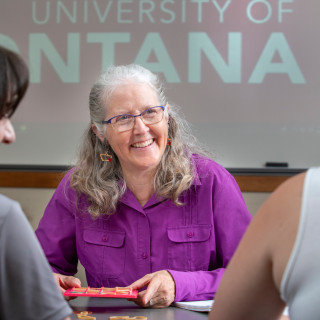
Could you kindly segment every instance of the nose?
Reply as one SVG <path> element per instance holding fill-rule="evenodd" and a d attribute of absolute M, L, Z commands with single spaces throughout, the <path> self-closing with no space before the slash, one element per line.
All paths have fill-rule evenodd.
<path fill-rule="evenodd" d="M 16 138 L 15 131 L 12 125 L 10 120 L 8 119 L 7 118 L 4 124 L 4 133 L 1 142 L 4 143 L 9 144 L 15 141 Z"/>
<path fill-rule="evenodd" d="M 149 127 L 145 124 L 144 123 L 141 117 L 136 117 L 134 123 L 133 129 L 135 134 L 143 134 L 149 131 Z"/>

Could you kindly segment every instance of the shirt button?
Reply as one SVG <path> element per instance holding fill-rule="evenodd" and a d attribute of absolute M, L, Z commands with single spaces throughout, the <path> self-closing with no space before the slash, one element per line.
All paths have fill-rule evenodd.
<path fill-rule="evenodd" d="M 141 255 L 143 259 L 147 259 L 148 258 L 148 254 L 145 252 L 143 253 L 141 254 L 143 255 Z"/>
<path fill-rule="evenodd" d="M 103 243 L 104 242 L 107 242 L 108 240 L 108 236 L 106 235 L 105 234 L 102 238 Z"/>
<path fill-rule="evenodd" d="M 194 235 L 194 233 L 190 231 L 187 233 L 187 237 L 190 238 L 192 238 Z"/>

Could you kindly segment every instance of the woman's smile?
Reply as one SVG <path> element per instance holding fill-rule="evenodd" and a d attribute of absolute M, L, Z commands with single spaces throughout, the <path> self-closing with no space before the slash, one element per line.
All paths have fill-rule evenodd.
<path fill-rule="evenodd" d="M 137 117 L 131 130 L 122 132 L 118 132 L 110 125 L 106 133 L 106 138 L 110 146 L 117 156 L 121 165 L 123 172 L 137 172 L 155 170 L 159 164 L 163 155 L 167 145 L 168 131 L 167 119 L 165 116 L 160 122 L 150 125 L 146 125 L 140 117 Z M 107 118 L 115 115 L 124 114 L 131 114 L 138 115 L 151 106 L 158 106 L 159 102 L 158 98 L 153 89 L 147 83 L 133 83 L 129 82 L 116 88 L 108 100 Z"/>
<path fill-rule="evenodd" d="M 144 148 L 151 145 L 154 141 L 154 139 L 150 139 L 142 142 L 138 142 L 131 145 L 134 148 Z"/>

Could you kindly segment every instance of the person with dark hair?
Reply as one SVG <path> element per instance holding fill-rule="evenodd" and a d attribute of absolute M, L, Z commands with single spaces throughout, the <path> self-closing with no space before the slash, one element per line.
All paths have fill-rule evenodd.
<path fill-rule="evenodd" d="M 3 47 L 0 47 L 0 120 L 1 122 L 0 141 L 4 143 L 12 143 L 15 139 L 15 133 L 10 120 L 26 91 L 29 83 L 29 72 L 23 60 L 16 54 Z"/>
<path fill-rule="evenodd" d="M 71 309 L 61 295 L 40 245 L 30 225 L 18 203 L 0 194 L 0 319 L 4 320 L 37 319 L 55 320 L 70 319 Z M 19 55 L 5 48 L 0 46 L 0 143 L 12 143 L 15 139 L 15 133 L 10 119 L 23 97 L 27 89 L 29 80 L 29 74 L 27 66 Z"/>
<path fill-rule="evenodd" d="M 124 66 L 110 66 L 100 77 L 90 91 L 89 104 L 91 120 L 84 136 L 77 163 L 64 177 L 48 205 L 36 232 L 58 282 L 63 283 L 67 278 L 70 286 L 74 285 L 70 279 L 76 272 L 79 259 L 86 271 L 87 282 L 90 287 L 105 287 L 128 286 L 140 290 L 138 298 L 134 301 L 141 306 L 159 308 L 168 306 L 175 301 L 212 299 L 223 273 L 251 219 L 238 185 L 228 171 L 211 159 L 211 155 L 199 143 L 192 134 L 188 124 L 178 113 L 175 106 L 168 103 L 158 76 L 139 65 L 133 64 Z M 67 288 L 63 285 L 61 291 Z"/>

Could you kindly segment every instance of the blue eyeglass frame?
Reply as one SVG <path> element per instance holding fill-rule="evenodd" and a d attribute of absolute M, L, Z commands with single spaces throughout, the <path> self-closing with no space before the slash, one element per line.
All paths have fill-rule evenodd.
<path fill-rule="evenodd" d="M 107 120 L 102 121 L 102 124 L 113 124 L 111 123 L 112 119 L 116 118 L 120 116 L 132 116 L 134 118 L 139 117 L 144 113 L 150 109 L 161 107 L 163 111 L 165 111 L 165 107 L 163 106 L 156 106 L 148 108 L 139 114 L 137 115 L 127 114 L 123 114 L 117 115 Z"/>

